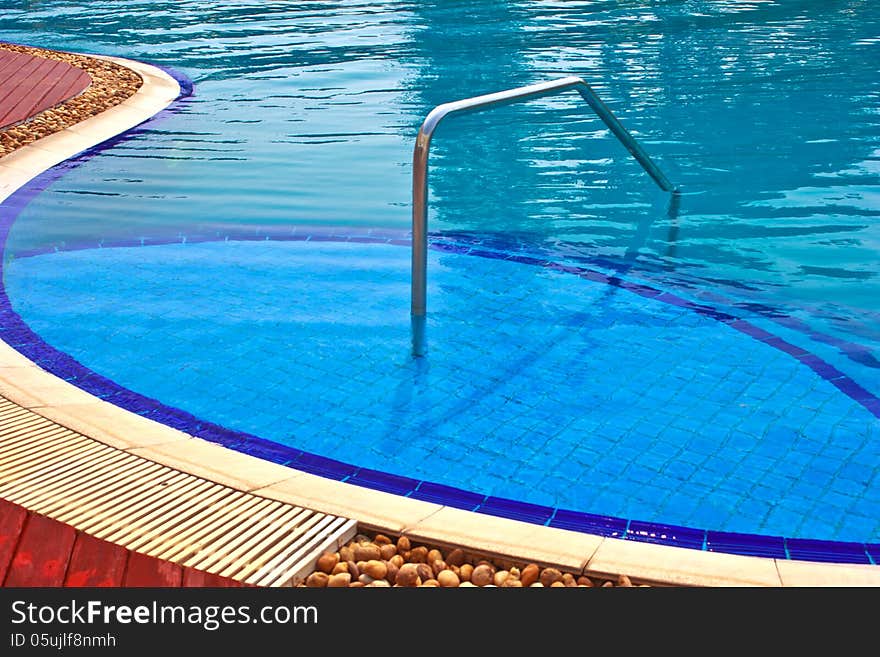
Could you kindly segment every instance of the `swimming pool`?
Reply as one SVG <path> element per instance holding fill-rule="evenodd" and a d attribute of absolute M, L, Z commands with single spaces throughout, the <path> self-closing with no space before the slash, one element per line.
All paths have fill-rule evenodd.
<path fill-rule="evenodd" d="M 854 542 L 852 561 L 872 559 L 861 546 L 880 537 L 877 260 L 878 232 L 876 36 L 880 12 L 861 3 L 825 9 L 809 3 L 503 3 L 311 3 L 306 9 L 279 5 L 135 4 L 123 13 L 68 1 L 0 17 L 0 38 L 138 58 L 177 67 L 194 80 L 197 92 L 172 115 L 67 172 L 14 217 L 5 246 L 4 282 L 10 305 L 25 326 L 7 324 L 7 340 L 48 368 L 109 400 L 206 438 L 337 479 L 530 521 L 653 540 L 661 523 L 666 541 L 723 550 L 727 532 Z M 563 96 L 447 121 L 435 139 L 431 186 L 428 357 L 409 358 L 409 160 L 417 125 L 437 103 L 567 74 L 583 74 L 683 191 L 680 211 L 670 216 L 666 199 L 577 99 Z M 752 552 L 797 557 L 798 543 L 768 539 Z"/>

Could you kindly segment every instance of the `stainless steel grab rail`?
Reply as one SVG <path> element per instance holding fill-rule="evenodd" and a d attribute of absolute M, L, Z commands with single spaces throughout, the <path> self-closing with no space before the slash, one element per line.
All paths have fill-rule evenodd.
<path fill-rule="evenodd" d="M 417 136 L 413 157 L 413 205 L 411 310 L 413 355 L 417 357 L 425 355 L 426 284 L 427 280 L 427 250 L 428 160 L 431 140 L 434 132 L 441 121 L 450 114 L 476 111 L 493 106 L 504 105 L 558 93 L 572 89 L 577 91 L 593 110 L 663 191 L 675 192 L 675 188 L 638 143 L 584 80 L 574 75 L 556 80 L 521 87 L 438 105 L 426 117 Z"/>

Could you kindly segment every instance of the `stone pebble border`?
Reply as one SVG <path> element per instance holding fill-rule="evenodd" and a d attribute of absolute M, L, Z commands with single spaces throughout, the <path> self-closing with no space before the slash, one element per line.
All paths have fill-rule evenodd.
<path fill-rule="evenodd" d="M 109 60 L 95 58 L 77 54 L 53 51 L 15 44 L 0 42 L 0 49 L 67 63 L 88 73 L 92 82 L 82 93 L 21 123 L 0 130 L 0 158 L 21 147 L 76 124 L 85 119 L 99 114 L 123 102 L 136 93 L 143 83 L 141 76 L 131 69 Z"/>
<path fill-rule="evenodd" d="M 382 533 L 371 536 L 360 534 L 336 552 L 325 552 L 317 561 L 315 569 L 297 586 L 311 588 L 408 588 L 419 587 L 464 588 L 476 587 L 483 588 L 590 588 L 631 587 L 636 586 L 628 575 L 613 577 L 585 574 L 513 559 L 492 559 L 485 555 L 467 552 L 459 546 L 444 551 L 437 547 L 414 543 L 406 536 L 398 536 L 396 541 Z M 639 587 L 650 587 L 643 583 Z"/>
<path fill-rule="evenodd" d="M 627 585 L 629 578 L 617 573 L 638 573 L 637 581 L 682 586 L 829 585 L 880 586 L 880 574 L 875 567 L 813 563 L 703 552 L 662 545 L 629 541 L 533 525 L 409 499 L 284 468 L 195 438 L 102 401 L 49 374 L 4 345 L 0 351 L 0 394 L 70 428 L 173 467 L 272 498 L 358 519 L 364 529 L 382 532 L 372 539 L 362 535 L 355 544 L 371 543 L 381 549 L 387 534 L 403 536 L 434 557 L 445 554 L 433 544 L 445 546 L 447 559 L 457 550 L 467 550 L 475 570 L 482 565 L 521 580 L 529 565 L 551 571 L 544 578 L 555 578 L 554 570 L 568 582 L 584 577 L 592 583 Z M 110 60 L 156 83 L 152 92 L 125 96 L 96 116 L 90 108 L 82 107 L 81 121 L 62 128 L 62 123 L 54 123 L 60 134 L 48 134 L 33 146 L 23 136 L 11 156 L 0 158 L 0 172 L 12 175 L 0 182 L 0 200 L 46 169 L 77 154 L 81 160 L 97 150 L 90 148 L 128 131 L 169 105 L 179 92 L 170 93 L 170 78 L 157 69 L 134 61 L 96 56 L 100 62 Z M 339 559 L 358 546 L 349 544 L 336 553 Z M 458 568 L 459 583 L 464 562 Z"/>

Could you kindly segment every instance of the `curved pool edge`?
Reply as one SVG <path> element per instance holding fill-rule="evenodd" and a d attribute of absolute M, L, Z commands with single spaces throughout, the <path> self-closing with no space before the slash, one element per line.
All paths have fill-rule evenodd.
<path fill-rule="evenodd" d="M 599 574 L 627 574 L 634 579 L 661 584 L 708 586 L 733 585 L 880 585 L 880 569 L 869 565 L 846 565 L 776 559 L 706 551 L 600 536 L 481 514 L 336 481 L 266 461 L 195 437 L 103 401 L 44 370 L 4 343 L 0 343 L 0 392 L 10 400 L 72 430 L 109 445 L 177 469 L 245 491 L 324 512 L 353 518 L 366 527 L 438 544 L 457 545 L 479 552 Z M 120 58 L 107 58 L 139 72 L 145 83 L 134 96 L 105 112 L 20 149 L 0 160 L 0 202 L 47 169 L 101 143 L 130 130 L 169 106 L 181 93 L 175 79 L 153 66 Z"/>

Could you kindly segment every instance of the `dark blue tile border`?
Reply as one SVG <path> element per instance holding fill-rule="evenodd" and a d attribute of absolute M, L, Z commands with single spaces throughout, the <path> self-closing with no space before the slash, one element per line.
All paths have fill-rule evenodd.
<path fill-rule="evenodd" d="M 705 544 L 706 530 L 696 529 L 678 526 L 644 522 L 631 521 L 624 538 L 628 540 L 677 546 L 686 548 L 702 550 Z"/>
<path fill-rule="evenodd" d="M 548 526 L 615 538 L 622 538 L 627 530 L 628 523 L 625 519 L 566 510 L 557 509 Z"/>
<path fill-rule="evenodd" d="M 476 512 L 543 525 L 547 523 L 553 514 L 553 509 L 549 507 L 490 496 L 477 508 Z"/>
<path fill-rule="evenodd" d="M 790 538 L 785 541 L 789 557 L 794 560 L 815 561 L 837 563 L 864 564 L 871 564 L 865 544 L 835 541 L 828 541 L 809 539 L 798 539 Z"/>
<path fill-rule="evenodd" d="M 730 553 L 742 555 L 784 559 L 788 558 L 785 546 L 785 539 L 781 537 L 766 536 L 727 532 L 707 531 L 706 549 L 710 551 Z"/>
<path fill-rule="evenodd" d="M 445 485 L 425 481 L 421 481 L 417 489 L 408 496 L 416 499 L 470 511 L 476 510 L 485 500 L 486 496 Z"/>
<path fill-rule="evenodd" d="M 346 480 L 346 482 L 365 487 L 404 496 L 408 495 L 416 489 L 421 482 L 419 480 L 365 468 L 361 468 L 352 476 Z"/>
<path fill-rule="evenodd" d="M 0 338 L 54 374 L 109 402 L 190 434 L 266 460 L 331 479 L 466 510 L 597 535 L 690 548 L 756 556 L 848 563 L 880 563 L 880 545 L 775 537 L 712 531 L 609 517 L 487 496 L 447 486 L 359 467 L 206 422 L 186 412 L 125 389 L 44 343 L 12 309 L 4 288 L 0 287 Z M 687 309 L 713 319 L 796 358 L 879 418 L 880 399 L 825 361 L 747 321 L 641 283 L 634 283 L 584 267 L 559 264 L 522 251 L 516 240 L 451 234 L 432 236 L 431 249 L 488 258 L 501 258 L 527 265 L 538 266 L 581 277 L 586 280 L 622 288 L 637 294 Z M 243 230 L 228 233 L 187 236 L 186 242 L 268 239 L 296 241 L 345 241 L 410 246 L 411 242 L 403 231 L 351 229 L 318 227 L 305 229 Z M 181 110 L 177 102 L 142 124 L 86 150 L 38 176 L 0 204 L 0 253 L 4 247 L 9 229 L 20 212 L 36 196 L 67 171 L 113 145 L 139 133 L 156 122 Z M 182 86 L 178 102 L 195 93 L 191 81 L 174 70 L 160 66 Z M 866 361 L 865 348 L 810 331 L 810 335 L 841 343 L 840 348 Z M 180 238 L 150 242 L 154 244 L 181 242 Z M 97 244 L 82 244 L 67 248 L 96 248 Z M 775 317 L 773 309 L 764 309 L 766 316 Z M 614 268 L 615 263 L 603 263 L 605 267 Z"/>

